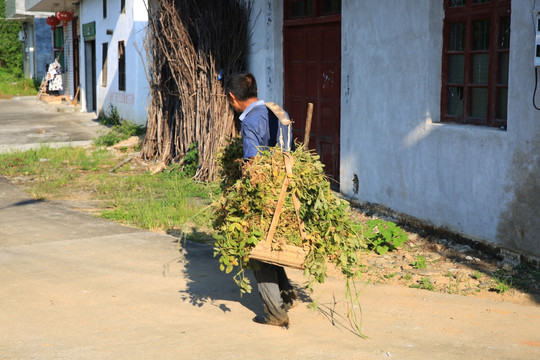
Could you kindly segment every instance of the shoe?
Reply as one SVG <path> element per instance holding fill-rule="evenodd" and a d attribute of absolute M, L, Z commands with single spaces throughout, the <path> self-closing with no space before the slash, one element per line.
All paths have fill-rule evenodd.
<path fill-rule="evenodd" d="M 284 302 L 284 306 L 286 311 L 288 311 L 297 306 L 298 305 L 298 301 L 291 300 L 290 302 Z"/>
<path fill-rule="evenodd" d="M 297 297 L 297 296 L 296 292 L 292 289 L 290 290 L 282 290 L 280 295 L 284 303 L 284 306 L 287 311 L 297 306 L 298 304 Z"/>
<path fill-rule="evenodd" d="M 287 328 L 289 325 L 289 319 L 287 319 L 283 321 L 279 321 L 276 319 L 269 318 L 265 316 L 259 315 L 255 317 L 254 316 L 253 321 L 260 324 L 268 325 L 279 326 Z"/>

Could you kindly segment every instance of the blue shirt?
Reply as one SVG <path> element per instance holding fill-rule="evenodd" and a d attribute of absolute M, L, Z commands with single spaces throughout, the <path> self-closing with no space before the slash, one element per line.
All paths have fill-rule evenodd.
<path fill-rule="evenodd" d="M 263 100 L 259 100 L 250 104 L 238 118 L 242 121 L 241 128 L 241 133 L 243 141 L 243 157 L 246 159 L 256 156 L 259 152 L 277 145 L 279 141 L 279 137 L 282 135 L 285 146 L 284 150 L 289 150 L 290 146 L 289 131 L 287 126 L 280 123 L 278 119 L 271 110 L 267 108 Z"/>

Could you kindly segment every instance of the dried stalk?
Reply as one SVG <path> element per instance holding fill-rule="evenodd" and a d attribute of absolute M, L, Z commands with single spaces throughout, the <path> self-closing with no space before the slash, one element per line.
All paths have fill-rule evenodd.
<path fill-rule="evenodd" d="M 165 0 L 159 2 L 153 7 L 148 7 L 149 25 L 145 46 L 149 66 L 147 70 L 150 84 L 147 133 L 142 145 L 141 156 L 147 160 L 159 160 L 168 163 L 181 160 L 192 143 L 197 142 L 200 166 L 194 178 L 205 181 L 214 180 L 217 174 L 216 151 L 225 144 L 226 140 L 237 133 L 233 113 L 229 106 L 218 75 L 221 68 L 225 75 L 244 69 L 244 55 L 248 40 L 248 22 L 251 9 L 251 2 L 238 0 Z"/>

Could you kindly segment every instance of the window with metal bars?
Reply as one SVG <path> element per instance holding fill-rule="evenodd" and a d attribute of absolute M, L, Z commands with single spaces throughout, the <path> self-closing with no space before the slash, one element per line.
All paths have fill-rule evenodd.
<path fill-rule="evenodd" d="M 108 68 L 107 60 L 108 54 L 108 43 L 102 43 L 102 65 L 101 80 L 101 84 L 102 88 L 107 86 Z"/>
<path fill-rule="evenodd" d="M 510 38 L 510 0 L 445 0 L 444 5 L 445 15 L 443 31 L 443 47 L 442 76 L 441 121 L 447 122 L 506 128 L 507 122 L 508 78 Z"/>
<path fill-rule="evenodd" d="M 125 49 L 125 43 L 124 41 L 120 41 L 119 43 L 118 41 L 118 85 L 119 91 L 125 91 L 126 89 L 126 72 Z"/>

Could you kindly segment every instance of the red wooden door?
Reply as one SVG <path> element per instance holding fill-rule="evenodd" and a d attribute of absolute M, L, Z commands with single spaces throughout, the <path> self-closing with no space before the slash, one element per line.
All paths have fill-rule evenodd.
<path fill-rule="evenodd" d="M 316 7 L 323 1 L 312 0 L 307 12 L 295 17 L 290 12 L 299 9 L 291 9 L 292 5 L 298 6 L 298 1 L 285 1 L 284 42 L 284 105 L 293 121 L 293 131 L 296 139 L 303 142 L 307 107 L 307 103 L 313 103 L 314 107 L 310 137 L 309 148 L 316 150 L 325 166 L 325 171 L 332 178 L 339 181 L 340 136 L 341 25 L 340 2 L 338 11 L 335 7 L 329 11 L 323 5 Z M 309 4 L 309 0 L 303 2 Z"/>

